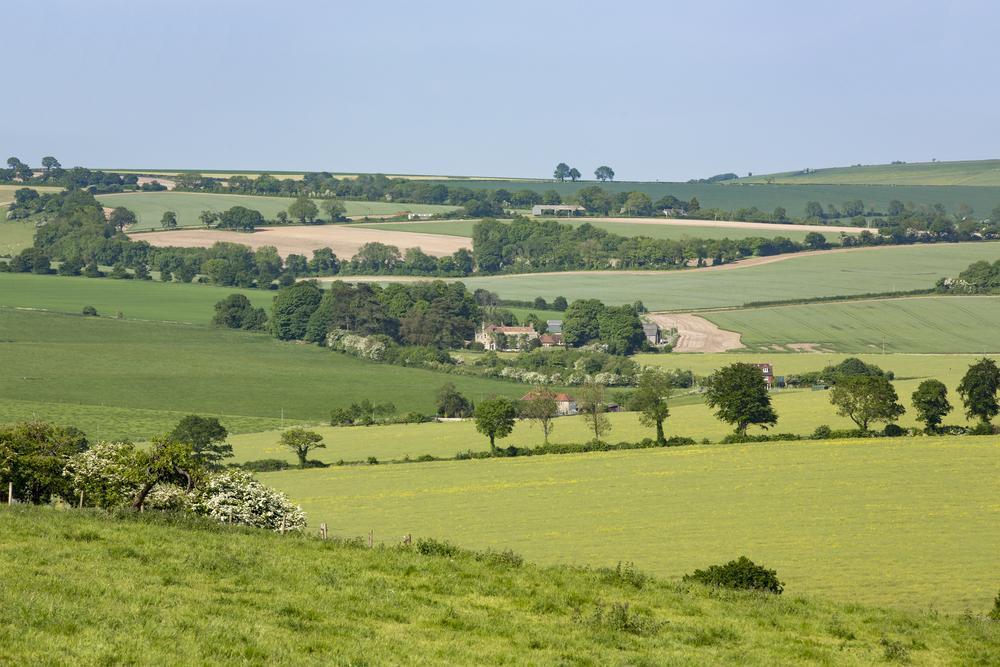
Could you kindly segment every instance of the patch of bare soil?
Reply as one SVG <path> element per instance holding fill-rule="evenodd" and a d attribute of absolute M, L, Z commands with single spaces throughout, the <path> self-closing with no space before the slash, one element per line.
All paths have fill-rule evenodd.
<path fill-rule="evenodd" d="M 137 182 L 140 187 L 145 184 L 151 183 L 155 181 L 164 186 L 168 190 L 174 190 L 176 184 L 174 180 L 162 177 L 155 177 L 139 176 Z"/>
<path fill-rule="evenodd" d="M 745 347 L 741 342 L 739 333 L 722 330 L 715 324 L 704 318 L 692 314 L 652 313 L 647 316 L 664 330 L 676 329 L 679 337 L 673 351 L 695 353 L 722 352 Z"/>
<path fill-rule="evenodd" d="M 822 344 L 814 343 L 788 343 L 786 347 L 794 351 L 799 352 L 816 353 L 831 352 L 831 350 L 825 349 Z"/>
<path fill-rule="evenodd" d="M 183 229 L 164 232 L 138 232 L 129 234 L 131 239 L 145 241 L 155 246 L 194 247 L 208 247 L 220 241 L 242 244 L 254 249 L 264 246 L 275 246 L 282 257 L 292 254 L 311 256 L 313 250 L 328 247 L 339 257 L 348 258 L 356 254 L 359 248 L 366 243 L 375 242 L 397 246 L 402 252 L 409 248 L 419 247 L 427 254 L 435 256 L 449 255 L 462 248 L 471 250 L 471 239 L 455 236 L 369 229 L 350 226 L 328 225 L 261 228 L 251 234 L 232 231 L 195 229 Z"/>

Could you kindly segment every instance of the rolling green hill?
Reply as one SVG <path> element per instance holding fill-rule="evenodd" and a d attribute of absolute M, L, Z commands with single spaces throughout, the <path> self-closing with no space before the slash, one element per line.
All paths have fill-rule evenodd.
<path fill-rule="evenodd" d="M 376 402 L 392 401 L 399 412 L 433 413 L 436 388 L 451 380 L 463 394 L 477 401 L 494 394 L 523 396 L 524 385 L 367 362 L 312 345 L 281 342 L 266 335 L 179 324 L 111 319 L 0 309 L 0 423 L 28 419 L 40 419 L 76 425 L 94 439 L 127 438 L 144 439 L 170 429 L 184 413 L 215 414 L 233 431 L 259 431 L 298 421 L 327 422 L 331 410 L 366 398 Z"/>
<path fill-rule="evenodd" d="M 995 187 L 1000 186 L 1000 160 L 986 160 L 931 162 L 858 166 L 816 169 L 761 175 L 739 179 L 739 183 L 811 184 L 930 186 L 972 186 Z"/>
<path fill-rule="evenodd" d="M 164 518 L 151 513 L 115 519 L 90 511 L 0 507 L 0 571 L 0 596 L 4 601 L 6 622 L 0 622 L 0 658 L 11 664 L 298 664 L 302 665 L 423 664 L 708 664 L 767 665 L 801 663 L 857 665 L 900 659 L 917 664 L 995 664 L 1000 658 L 1000 626 L 982 618 L 895 611 L 805 597 L 790 584 L 782 596 L 712 590 L 693 584 L 618 576 L 615 571 L 509 564 L 460 552 L 447 557 L 423 555 L 415 548 L 392 547 L 370 550 L 355 543 L 313 539 Z M 698 565 L 708 565 L 714 555 L 704 554 Z"/>
<path fill-rule="evenodd" d="M 182 227 L 197 227 L 202 225 L 197 216 L 204 210 L 221 211 L 237 205 L 259 210 L 267 220 L 273 220 L 278 211 L 287 211 L 288 207 L 294 200 L 287 197 L 176 192 L 135 193 L 104 195 L 98 196 L 98 200 L 106 207 L 125 206 L 137 214 L 138 222 L 129 231 L 140 231 L 160 228 L 160 220 L 166 211 L 174 211 L 177 215 L 178 225 Z M 390 215 L 403 211 L 420 212 L 444 212 L 453 210 L 457 207 L 426 204 L 405 204 L 386 202 L 370 202 L 344 201 L 347 216 Z M 321 204 L 321 200 L 316 200 L 317 205 Z"/>
<path fill-rule="evenodd" d="M 889 352 L 977 353 L 1000 351 L 1000 342 L 996 334 L 1000 324 L 1000 297 L 928 297 L 798 305 L 703 313 L 704 317 L 724 329 L 741 333 L 743 344 L 754 349 L 793 343 L 814 343 L 823 349 L 845 352 L 871 352 L 885 350 Z"/>

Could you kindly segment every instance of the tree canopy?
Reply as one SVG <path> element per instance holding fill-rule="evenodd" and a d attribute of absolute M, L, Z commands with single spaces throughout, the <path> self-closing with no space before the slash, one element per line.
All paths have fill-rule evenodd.
<path fill-rule="evenodd" d="M 738 435 L 745 435 L 749 425 L 758 425 L 765 428 L 777 424 L 777 416 L 772 406 L 766 383 L 761 369 L 752 364 L 739 362 L 719 369 L 706 380 L 705 402 L 715 410 L 716 416 L 724 422 L 734 425 Z"/>

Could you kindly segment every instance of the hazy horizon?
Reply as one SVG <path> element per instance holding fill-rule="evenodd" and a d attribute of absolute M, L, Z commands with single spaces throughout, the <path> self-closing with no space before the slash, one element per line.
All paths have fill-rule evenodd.
<path fill-rule="evenodd" d="M 83 4 L 58 0 L 43 4 L 5 7 L 7 53 L 22 58 L 7 74 L 8 102 L 0 107 L 0 149 L 37 166 L 42 155 L 55 155 L 63 164 L 113 168 L 362 172 L 547 178 L 560 160 L 578 168 L 588 180 L 600 164 L 613 166 L 617 180 L 680 181 L 731 171 L 740 175 L 863 164 L 989 159 L 1000 156 L 994 129 L 998 94 L 991 89 L 1000 66 L 992 51 L 992 28 L 1000 17 L 1000 6 L 980 1 L 930 7 L 894 0 L 878 3 L 846 2 L 825 8 L 788 2 L 734 3 L 513 3 L 482 7 L 453 2 L 344 6 L 313 2 L 192 2 L 150 5 L 110 0 Z"/>

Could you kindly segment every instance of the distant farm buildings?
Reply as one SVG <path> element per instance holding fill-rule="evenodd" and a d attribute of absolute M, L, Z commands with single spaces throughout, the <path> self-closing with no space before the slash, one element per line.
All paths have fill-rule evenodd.
<path fill-rule="evenodd" d="M 561 334 L 563 321 L 561 320 L 554 319 L 552 320 L 546 320 L 546 329 L 548 333 L 555 334 Z"/>
<path fill-rule="evenodd" d="M 544 204 L 532 206 L 532 216 L 536 216 L 549 215 L 558 216 L 562 215 L 567 216 L 574 216 L 581 215 L 587 211 L 584 207 L 577 205 L 554 204 L 552 205 Z"/>
<path fill-rule="evenodd" d="M 577 414 L 578 410 L 577 404 L 574 398 L 565 393 L 559 393 L 554 396 L 557 408 L 557 411 L 560 416 L 565 416 Z M 526 401 L 533 400 L 536 396 L 535 392 L 530 392 L 521 398 L 522 401 Z"/>
<path fill-rule="evenodd" d="M 654 345 L 659 345 L 661 342 L 660 327 L 655 323 L 643 323 L 642 326 L 644 335 L 649 344 Z"/>
<path fill-rule="evenodd" d="M 776 383 L 772 364 L 768 363 L 756 363 L 755 366 L 761 370 L 768 390 L 773 389 Z"/>
<path fill-rule="evenodd" d="M 538 333 L 531 326 L 515 326 L 485 325 L 476 333 L 475 341 L 483 345 L 486 350 L 495 351 L 518 351 L 526 348 L 529 341 L 539 338 Z"/>

